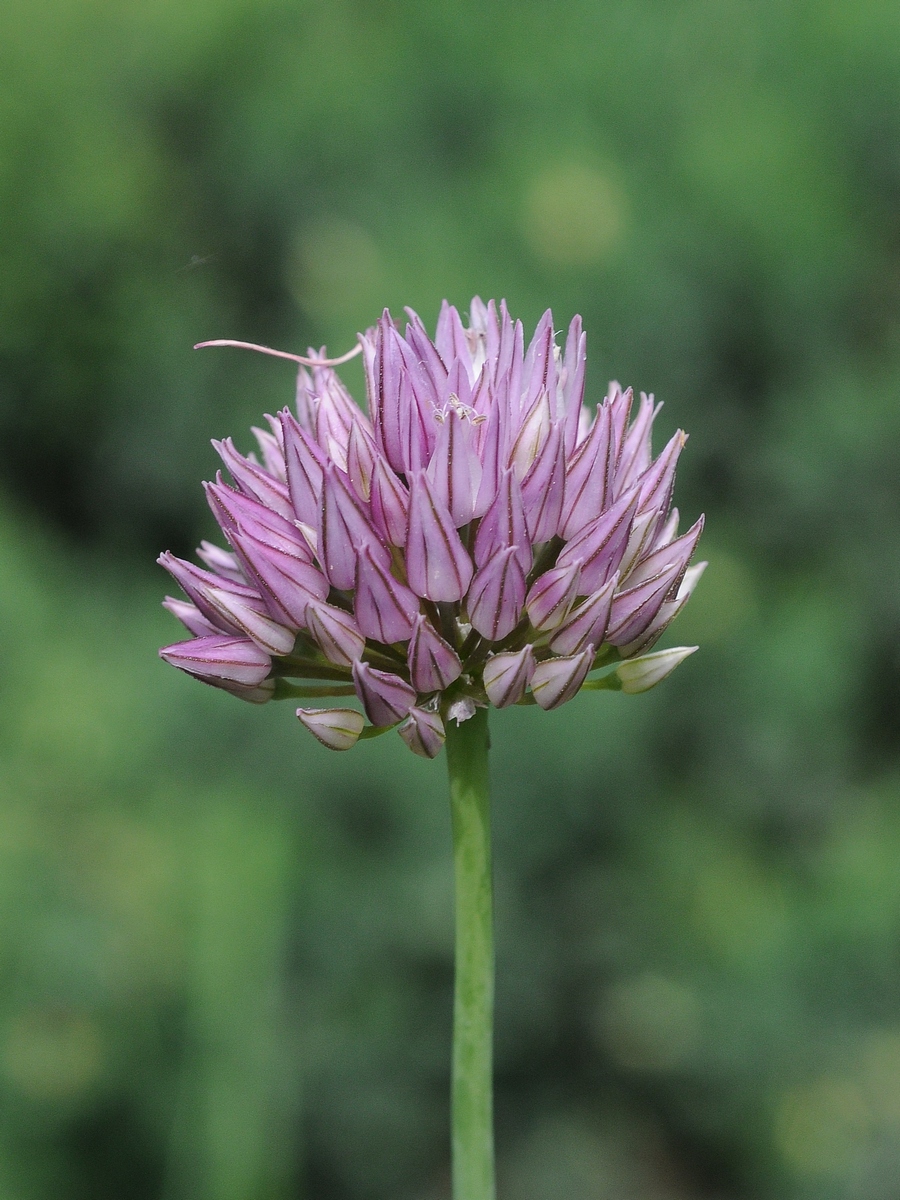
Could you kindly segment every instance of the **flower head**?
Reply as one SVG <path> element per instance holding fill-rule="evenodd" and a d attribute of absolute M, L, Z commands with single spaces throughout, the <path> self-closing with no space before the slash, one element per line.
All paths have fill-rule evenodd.
<path fill-rule="evenodd" d="M 479 706 L 536 703 L 548 710 L 572 699 L 598 667 L 622 691 L 644 690 L 666 676 L 688 652 L 673 650 L 641 667 L 644 657 L 685 603 L 703 568 L 689 566 L 704 519 L 679 536 L 677 511 L 671 506 L 676 464 L 687 437 L 679 430 L 654 459 L 650 431 L 659 406 L 614 384 L 595 412 L 584 405 L 585 335 L 576 316 L 560 351 L 548 310 L 526 349 L 521 325 L 501 306 L 474 299 L 467 327 L 455 308 L 444 303 L 433 341 L 413 311 L 403 333 L 388 312 L 360 338 L 367 385 L 368 414 L 355 404 L 326 358 L 300 359 L 295 411 L 284 410 L 255 433 L 260 453 L 242 456 L 229 439 L 214 443 L 232 480 L 206 484 L 208 500 L 229 548 L 202 543 L 202 568 L 166 553 L 159 558 L 188 598 L 164 602 L 193 636 L 159 651 L 165 660 L 201 680 L 257 703 L 278 697 L 357 696 L 363 710 L 299 708 L 300 721 L 331 749 L 347 749 L 361 737 L 395 726 L 410 749 L 429 758 L 440 752 L 446 719 L 464 720 Z"/>

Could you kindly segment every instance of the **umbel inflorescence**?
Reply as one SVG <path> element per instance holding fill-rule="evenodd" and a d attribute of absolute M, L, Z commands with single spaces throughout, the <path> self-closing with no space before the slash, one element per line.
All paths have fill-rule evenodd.
<path fill-rule="evenodd" d="M 204 542 L 198 551 L 203 568 L 166 553 L 159 559 L 188 597 L 164 602 L 193 636 L 159 651 L 165 660 L 201 680 L 254 702 L 291 697 L 356 696 L 363 707 L 299 708 L 298 718 L 322 743 L 336 750 L 394 726 L 412 751 L 433 758 L 443 745 L 446 720 L 465 721 L 478 706 L 535 703 L 548 710 L 569 701 L 582 687 L 642 691 L 667 676 L 694 647 L 647 653 L 684 605 L 706 564 L 689 566 L 704 519 L 679 536 L 677 510 L 671 507 L 675 468 L 687 436 L 679 430 L 654 460 L 650 435 L 658 406 L 643 393 L 638 404 L 615 383 L 595 411 L 584 405 L 585 336 L 577 316 L 560 351 L 548 310 L 526 349 L 521 322 L 511 320 L 505 305 L 474 299 L 467 328 L 456 309 L 444 303 L 433 342 L 413 311 L 403 333 L 387 311 L 361 338 L 369 415 L 356 405 L 330 364 L 313 356 L 299 371 L 295 412 L 286 408 L 255 434 L 260 454 L 240 455 L 230 439 L 214 443 L 232 479 L 204 485 L 229 550 Z"/>

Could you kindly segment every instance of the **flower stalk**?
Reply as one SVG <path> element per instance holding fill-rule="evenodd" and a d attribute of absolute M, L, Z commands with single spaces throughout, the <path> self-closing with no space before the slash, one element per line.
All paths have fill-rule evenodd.
<path fill-rule="evenodd" d="M 586 340 L 579 316 L 572 320 L 563 346 L 556 346 L 552 313 L 547 310 L 526 347 L 524 328 L 501 303 L 473 298 L 466 325 L 457 309 L 444 302 L 433 339 L 411 309 L 404 330 L 387 310 L 346 355 L 295 354 L 228 339 L 200 344 L 250 349 L 289 360 L 298 367 L 295 403 L 253 430 L 258 450 L 241 455 L 230 438 L 212 442 L 229 474 L 205 485 L 207 498 L 228 548 L 203 541 L 198 551 L 202 567 L 165 552 L 159 560 L 185 594 L 164 603 L 191 636 L 159 651 L 170 665 L 246 701 L 348 699 L 349 705 L 296 708 L 299 723 L 324 746 L 339 752 L 393 729 L 413 753 L 432 760 L 447 745 L 456 885 L 456 964 L 452 1090 L 453 1200 L 495 1200 L 492 1106 L 493 949 L 487 710 L 527 704 L 554 710 L 584 691 L 644 692 L 666 678 L 696 647 L 650 652 L 690 597 L 705 564 L 691 564 L 704 518 L 679 536 L 679 511 L 672 506 L 675 470 L 687 436 L 678 430 L 655 458 L 651 430 L 660 406 L 613 381 L 597 407 L 584 403 Z M 366 410 L 356 404 L 333 368 L 361 353 L 366 382 Z"/>
<path fill-rule="evenodd" d="M 455 873 L 455 976 L 452 1073 L 452 1148 L 453 1200 L 495 1200 L 492 1083 L 494 976 L 493 914 L 488 756 L 489 743 L 487 709 L 479 708 L 468 721 L 446 721 L 446 749 L 448 762 Z"/>

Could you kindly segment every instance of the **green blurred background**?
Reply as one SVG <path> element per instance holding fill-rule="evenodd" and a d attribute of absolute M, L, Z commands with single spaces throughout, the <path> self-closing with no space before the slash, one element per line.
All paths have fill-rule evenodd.
<path fill-rule="evenodd" d="M 392 737 L 331 756 L 298 727 L 289 704 L 255 710 L 161 665 L 155 649 L 179 634 L 159 604 L 168 582 L 152 561 L 164 547 L 185 554 L 215 529 L 199 485 L 218 465 L 208 439 L 232 434 L 247 451 L 250 425 L 291 400 L 291 367 L 233 351 L 191 352 L 201 338 L 227 337 L 343 352 L 386 306 L 413 305 L 431 326 L 441 302 L 504 296 L 528 327 L 551 305 L 559 328 L 580 311 L 589 334 L 589 396 L 615 378 L 663 398 L 657 445 L 679 425 L 691 431 L 677 497 L 688 520 L 706 511 L 708 574 L 669 640 L 703 647 L 665 686 L 645 697 L 583 695 L 555 714 L 516 709 L 493 717 L 498 940 L 497 1121 L 502 1200 L 896 1200 L 900 1190 L 900 10 L 895 0 L 456 0 L 194 0 L 4 1 L 0 55 L 0 1200 L 445 1200 L 449 1195 L 447 1120 L 452 925 L 449 832 L 443 765 L 420 762 Z"/>

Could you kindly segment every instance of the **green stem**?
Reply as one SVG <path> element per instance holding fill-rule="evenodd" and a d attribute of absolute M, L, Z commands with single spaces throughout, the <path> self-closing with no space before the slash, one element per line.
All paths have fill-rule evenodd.
<path fill-rule="evenodd" d="M 452 1093 L 452 1146 L 453 1200 L 495 1200 L 493 1129 L 492 1068 L 494 971 L 487 709 L 478 708 L 474 716 L 458 725 L 448 719 L 446 746 L 449 771 L 456 888 L 456 926 Z"/>

